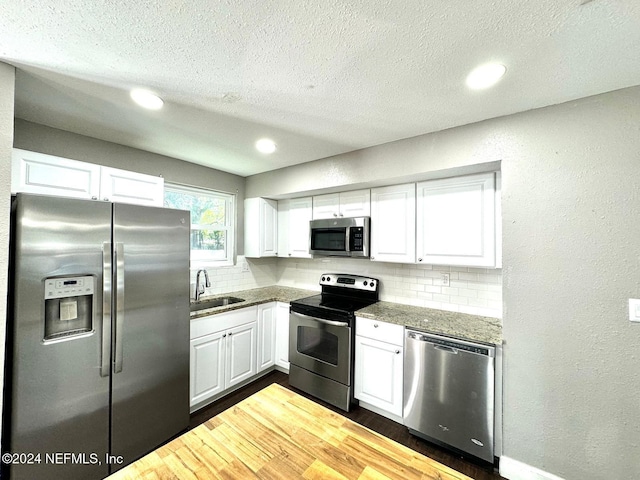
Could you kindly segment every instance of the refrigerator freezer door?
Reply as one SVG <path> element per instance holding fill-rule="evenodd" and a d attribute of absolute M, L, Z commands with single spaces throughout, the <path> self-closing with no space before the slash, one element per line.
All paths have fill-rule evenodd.
<path fill-rule="evenodd" d="M 5 420 L 2 447 L 12 453 L 40 454 L 39 463 L 10 465 L 10 477 L 14 479 L 29 478 L 100 478 L 108 474 L 104 458 L 108 451 L 109 425 L 109 376 L 101 376 L 103 328 L 103 243 L 111 240 L 111 205 L 107 203 L 23 194 L 18 194 L 13 204 L 11 292 L 9 302 L 7 361 Z M 69 330 L 68 335 L 60 334 L 45 341 L 45 318 L 55 323 L 56 331 Z M 60 292 L 45 297 L 45 279 L 60 285 Z M 90 283 L 93 291 L 83 297 L 76 296 L 81 282 Z M 75 456 L 50 456 L 64 451 Z M 91 315 L 86 323 L 81 321 L 82 315 Z M 83 325 L 82 329 L 73 329 L 74 322 Z"/>
<path fill-rule="evenodd" d="M 114 296 L 114 329 L 112 379 L 112 428 L 111 455 L 123 457 L 124 463 L 110 465 L 113 471 L 155 448 L 161 443 L 188 427 L 189 413 L 189 244 L 190 219 L 188 212 L 182 211 L 122 204 L 114 204 Z"/>

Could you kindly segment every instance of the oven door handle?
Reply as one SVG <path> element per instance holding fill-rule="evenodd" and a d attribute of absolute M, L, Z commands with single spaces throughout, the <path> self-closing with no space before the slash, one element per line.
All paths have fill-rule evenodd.
<path fill-rule="evenodd" d="M 308 318 L 318 322 L 334 326 L 341 327 L 349 327 L 349 324 L 345 322 L 341 322 L 328 320 L 319 318 L 312 316 L 291 311 L 290 314 L 304 318 Z"/>

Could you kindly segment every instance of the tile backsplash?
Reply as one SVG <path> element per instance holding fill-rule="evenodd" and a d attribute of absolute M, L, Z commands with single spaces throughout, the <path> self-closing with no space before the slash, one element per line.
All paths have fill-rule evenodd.
<path fill-rule="evenodd" d="M 211 287 L 207 288 L 204 295 L 216 295 L 241 290 L 275 285 L 277 283 L 276 272 L 276 265 L 277 259 L 273 258 L 255 259 L 247 259 L 243 256 L 238 256 L 235 265 L 226 267 L 206 268 L 210 279 Z M 197 269 L 190 270 L 191 296 L 193 299 Z"/>
<path fill-rule="evenodd" d="M 280 285 L 319 291 L 318 279 L 322 273 L 350 273 L 374 277 L 380 280 L 380 299 L 385 301 L 500 318 L 502 317 L 502 271 L 498 269 L 444 266 L 397 264 L 370 261 L 363 259 L 339 258 L 332 257 L 309 259 L 270 258 L 258 259 L 249 259 L 239 256 L 235 266 L 217 268 L 208 270 L 212 286 L 205 291 L 207 295 L 226 293 L 239 290 L 274 285 Z M 449 286 L 441 285 L 442 273 L 449 273 Z M 196 273 L 195 269 L 191 273 L 192 293 Z M 249 271 L 242 271 L 246 263 Z"/>

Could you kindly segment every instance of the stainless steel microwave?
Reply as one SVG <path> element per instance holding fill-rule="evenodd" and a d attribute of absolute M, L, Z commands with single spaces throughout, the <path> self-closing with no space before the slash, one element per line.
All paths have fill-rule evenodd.
<path fill-rule="evenodd" d="M 310 223 L 310 246 L 309 250 L 312 255 L 363 257 L 369 257 L 370 253 L 369 239 L 370 239 L 370 217 L 353 217 L 351 218 L 340 218 L 312 220 Z"/>

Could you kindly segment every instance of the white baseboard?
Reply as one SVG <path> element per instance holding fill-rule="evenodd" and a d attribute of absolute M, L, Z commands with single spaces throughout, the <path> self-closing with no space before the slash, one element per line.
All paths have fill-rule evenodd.
<path fill-rule="evenodd" d="M 501 476 L 510 480 L 565 480 L 560 477 L 508 457 L 504 455 L 500 457 L 499 468 L 499 472 Z"/>

